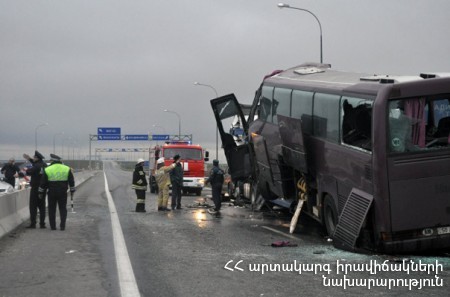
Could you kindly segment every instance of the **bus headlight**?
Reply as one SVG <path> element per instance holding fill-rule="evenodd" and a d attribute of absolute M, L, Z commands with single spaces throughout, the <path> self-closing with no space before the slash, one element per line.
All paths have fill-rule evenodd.
<path fill-rule="evenodd" d="M 433 229 L 429 228 L 424 229 L 422 230 L 422 234 L 425 236 L 429 236 L 433 235 L 434 232 Z"/>

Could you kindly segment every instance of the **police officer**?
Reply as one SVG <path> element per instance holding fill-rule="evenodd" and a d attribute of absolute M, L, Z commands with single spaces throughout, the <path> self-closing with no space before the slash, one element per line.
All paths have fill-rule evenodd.
<path fill-rule="evenodd" d="M 214 209 L 209 209 L 208 211 L 212 214 L 216 214 L 220 212 L 221 206 L 221 196 L 222 188 L 224 180 L 224 174 L 223 170 L 219 167 L 219 161 L 217 160 L 213 160 L 213 168 L 211 169 L 209 178 L 206 180 L 206 184 L 209 183 L 211 184 L 213 201 L 215 206 Z"/>
<path fill-rule="evenodd" d="M 176 162 L 180 160 L 180 154 L 179 156 L 178 154 L 173 157 L 173 161 L 176 165 L 174 169 L 170 172 L 170 179 L 172 187 L 172 195 L 171 204 L 172 210 L 179 209 L 181 209 L 182 185 L 183 187 L 183 168 L 180 162 Z"/>
<path fill-rule="evenodd" d="M 51 230 L 56 230 L 56 207 L 58 206 L 60 217 L 60 229 L 65 230 L 67 214 L 67 191 L 70 186 L 71 196 L 75 191 L 75 185 L 73 173 L 70 167 L 62 164 L 60 157 L 50 153 L 51 161 L 50 166 L 46 167 L 44 170 L 39 189 L 39 198 L 44 199 L 46 190 L 48 197 L 48 205 L 49 219 Z"/>
<path fill-rule="evenodd" d="M 29 203 L 30 219 L 31 223 L 27 228 L 36 229 L 36 224 L 37 210 L 39 209 L 39 219 L 41 229 L 46 228 L 45 223 L 46 210 L 45 199 L 39 199 L 39 190 L 40 182 L 42 177 L 43 171 L 46 166 L 45 162 L 43 160 L 44 156 L 36 150 L 33 158 L 26 154 L 23 154 L 23 157 L 31 163 L 33 167 L 26 169 L 26 174 L 31 177 L 30 184 L 31 188 L 30 193 Z"/>
<path fill-rule="evenodd" d="M 133 171 L 132 189 L 135 189 L 136 194 L 137 198 L 136 208 L 135 212 L 146 212 L 145 207 L 145 197 L 148 183 L 146 179 L 146 175 L 144 171 L 143 167 L 145 160 L 140 158 L 137 161 L 134 172 Z"/>

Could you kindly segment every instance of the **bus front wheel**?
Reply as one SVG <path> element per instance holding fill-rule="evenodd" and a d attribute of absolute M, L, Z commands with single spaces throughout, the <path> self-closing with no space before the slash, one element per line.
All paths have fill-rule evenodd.
<path fill-rule="evenodd" d="M 324 205 L 323 203 L 324 211 L 324 221 L 327 232 L 329 237 L 333 239 L 334 232 L 336 228 L 336 226 L 338 222 L 338 213 L 334 201 L 332 197 L 328 195 L 326 195 L 324 199 Z"/>

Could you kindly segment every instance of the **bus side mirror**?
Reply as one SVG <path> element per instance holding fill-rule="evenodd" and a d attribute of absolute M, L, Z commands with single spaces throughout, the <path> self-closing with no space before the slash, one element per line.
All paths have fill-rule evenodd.
<path fill-rule="evenodd" d="M 209 161 L 209 151 L 205 151 L 205 156 L 204 160 L 205 162 Z"/>

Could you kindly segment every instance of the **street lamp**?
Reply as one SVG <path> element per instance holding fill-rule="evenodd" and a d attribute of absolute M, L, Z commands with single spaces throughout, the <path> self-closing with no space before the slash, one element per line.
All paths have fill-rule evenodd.
<path fill-rule="evenodd" d="M 45 123 L 41 124 L 37 126 L 36 125 L 35 132 L 35 150 L 37 150 L 37 132 L 38 128 L 45 126 L 48 126 L 48 123 Z"/>
<path fill-rule="evenodd" d="M 55 140 L 57 135 L 64 135 L 64 132 L 63 131 L 55 134 L 54 133 L 53 140 L 53 153 L 56 154 L 55 144 Z"/>
<path fill-rule="evenodd" d="M 70 137 L 66 138 L 63 139 L 61 147 L 62 147 L 62 151 L 61 158 L 64 159 L 64 142 L 67 140 L 72 140 L 72 138 Z"/>
<path fill-rule="evenodd" d="M 213 86 L 207 84 L 203 84 L 198 82 L 194 82 L 194 85 L 198 86 L 202 86 L 210 88 L 215 92 L 216 98 L 218 98 L 218 94 L 216 90 Z M 216 160 L 218 160 L 218 127 L 216 127 Z"/>
<path fill-rule="evenodd" d="M 172 113 L 176 115 L 177 115 L 179 121 L 179 125 L 178 132 L 179 140 L 181 140 L 181 120 L 180 116 L 177 112 L 165 109 L 164 112 Z"/>
<path fill-rule="evenodd" d="M 299 8 L 290 6 L 289 4 L 279 3 L 278 2 L 278 6 L 281 10 L 281 8 L 287 8 L 299 10 L 307 12 L 311 14 L 317 21 L 319 25 L 320 33 L 320 63 L 323 63 L 323 56 L 322 37 L 322 27 L 320 22 L 316 15 L 310 11 L 306 9 Z"/>

